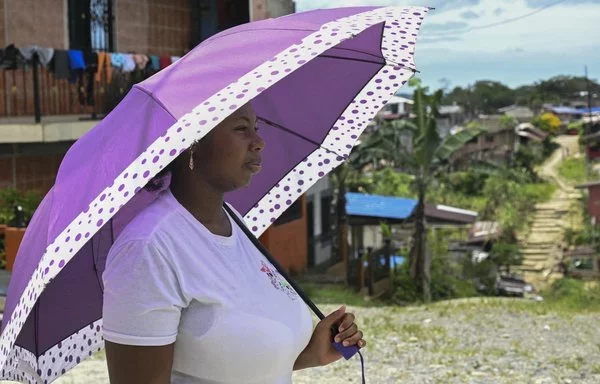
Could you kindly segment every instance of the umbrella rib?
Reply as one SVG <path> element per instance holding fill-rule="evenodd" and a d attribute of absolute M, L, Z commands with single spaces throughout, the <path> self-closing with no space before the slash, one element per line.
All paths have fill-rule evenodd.
<path fill-rule="evenodd" d="M 329 58 L 345 60 L 361 62 L 371 63 L 373 64 L 384 65 L 387 63 L 373 60 L 364 59 L 352 58 L 345 57 L 333 55 L 328 55 L 322 54 L 317 57 L 325 58 Z"/>
<path fill-rule="evenodd" d="M 341 47 L 334 47 L 329 50 L 340 50 L 358 53 L 366 55 L 371 56 L 374 58 L 385 60 L 384 58 L 375 54 L 368 52 L 362 51 L 358 49 L 347 48 Z"/>
<path fill-rule="evenodd" d="M 310 143 L 331 153 L 336 155 L 336 156 L 345 158 L 346 157 L 341 155 L 336 152 L 325 147 L 321 144 L 315 141 L 289 129 L 277 123 L 271 121 L 262 117 L 257 117 L 257 119 L 262 121 L 274 127 L 291 134 Z"/>
<path fill-rule="evenodd" d="M 413 68 L 407 66 L 403 64 L 394 62 L 386 59 L 384 62 L 380 62 L 372 60 L 354 58 L 350 58 L 333 55 L 326 55 L 322 54 L 317 57 L 326 58 L 328 58 L 346 60 L 353 61 L 362 62 L 381 65 L 398 66 L 400 66 L 410 70 L 414 72 L 419 72 L 419 71 Z"/>

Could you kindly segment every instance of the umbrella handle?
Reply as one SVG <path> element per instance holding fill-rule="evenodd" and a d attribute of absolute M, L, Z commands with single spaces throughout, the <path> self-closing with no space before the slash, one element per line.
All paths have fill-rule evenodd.
<path fill-rule="evenodd" d="M 224 204 L 224 208 L 251 241 L 257 248 L 277 270 L 280 274 L 292 287 L 317 316 L 322 321 L 325 317 L 304 291 L 289 277 L 287 273 L 262 244 L 249 230 L 239 217 L 233 212 L 227 204 Z M 347 360 L 354 356 L 360 350 L 356 345 L 346 347 L 339 343 L 332 341 L 332 344 L 337 351 L 341 353 L 346 360 Z M 338 331 L 335 327 L 331 327 L 333 338 L 337 335 Z"/>

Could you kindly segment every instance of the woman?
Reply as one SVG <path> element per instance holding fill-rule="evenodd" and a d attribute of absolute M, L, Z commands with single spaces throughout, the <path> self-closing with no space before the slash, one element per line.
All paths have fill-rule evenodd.
<path fill-rule="evenodd" d="M 335 340 L 364 348 L 365 343 L 351 313 L 345 313 L 344 305 L 318 323 L 313 331 L 309 309 L 260 252 L 234 223 L 223 208 L 224 193 L 246 186 L 253 175 L 260 170 L 261 154 L 265 144 L 256 131 L 256 114 L 248 103 L 239 109 L 181 155 L 170 165 L 171 183 L 158 198 L 131 221 L 112 246 L 103 276 L 104 286 L 103 328 L 110 379 L 112 384 L 131 383 L 248 383 L 275 384 L 290 383 L 292 370 L 326 365 L 340 359 L 341 355 L 331 346 L 331 327 L 341 330 Z"/>

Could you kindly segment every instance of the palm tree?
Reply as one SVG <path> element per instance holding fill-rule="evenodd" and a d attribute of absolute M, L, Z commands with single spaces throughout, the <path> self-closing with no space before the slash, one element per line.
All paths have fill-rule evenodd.
<path fill-rule="evenodd" d="M 430 186 L 434 183 L 440 174 L 448 170 L 451 155 L 469 141 L 485 130 L 477 126 L 470 126 L 452 135 L 441 139 L 437 126 L 436 119 L 439 115 L 438 110 L 442 96 L 442 90 L 428 96 L 426 88 L 421 87 L 420 82 L 417 80 L 410 83 L 415 87 L 413 106 L 415 117 L 409 120 L 395 121 L 381 124 L 377 130 L 363 143 L 362 164 L 369 163 L 397 168 L 414 176 L 414 181 L 418 202 L 413 215 L 415 224 L 412 249 L 410 253 L 411 275 L 423 296 L 423 300 L 428 303 L 431 299 L 430 286 L 430 277 L 431 257 L 426 248 L 426 238 L 425 203 Z M 412 138 L 409 146 L 404 139 L 407 131 Z"/>
<path fill-rule="evenodd" d="M 331 180 L 334 188 L 333 199 L 331 206 L 331 217 L 335 218 L 332 230 L 333 235 L 332 250 L 335 255 L 337 255 L 336 261 L 345 261 L 349 251 L 347 242 L 348 236 L 348 220 L 346 210 L 346 192 L 362 191 L 368 182 L 368 181 L 361 173 L 365 163 L 365 156 L 371 155 L 355 147 L 348 160 L 336 168 L 331 174 Z"/>

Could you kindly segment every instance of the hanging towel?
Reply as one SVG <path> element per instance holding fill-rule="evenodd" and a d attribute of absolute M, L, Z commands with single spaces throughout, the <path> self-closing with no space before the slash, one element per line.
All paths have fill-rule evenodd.
<path fill-rule="evenodd" d="M 14 44 L 10 44 L 4 49 L 0 58 L 0 69 L 13 70 L 24 66 L 24 59 L 18 48 L 15 47 Z"/>
<path fill-rule="evenodd" d="M 159 71 L 161 69 L 160 66 L 160 62 L 159 57 L 155 55 L 151 55 L 150 57 L 151 69 L 155 71 Z"/>
<path fill-rule="evenodd" d="M 135 70 L 136 68 L 136 64 L 135 62 L 132 54 L 123 54 L 124 58 L 124 61 L 122 69 L 125 72 L 131 72 Z"/>
<path fill-rule="evenodd" d="M 179 56 L 171 56 L 171 63 L 174 63 L 182 57 Z"/>
<path fill-rule="evenodd" d="M 125 61 L 125 59 L 124 54 L 120 53 L 112 53 L 111 56 L 111 65 L 116 68 L 122 69 L 124 65 Z"/>
<path fill-rule="evenodd" d="M 171 64 L 171 58 L 169 57 L 165 57 L 161 56 L 159 59 L 160 67 L 160 69 L 163 69 L 167 67 Z"/>
<path fill-rule="evenodd" d="M 146 55 L 140 54 L 134 54 L 133 57 L 133 59 L 136 64 L 137 69 L 142 70 L 144 70 L 146 67 L 148 63 L 149 59 Z"/>
<path fill-rule="evenodd" d="M 92 51 L 88 51 L 84 53 L 84 58 L 86 65 L 86 72 L 93 74 L 97 73 L 98 65 L 98 54 Z"/>
<path fill-rule="evenodd" d="M 53 59 L 51 65 L 56 78 L 59 79 L 68 79 L 70 75 L 69 60 L 69 53 L 65 50 L 55 50 Z"/>
<path fill-rule="evenodd" d="M 85 70 L 86 68 L 86 64 L 84 59 L 83 52 L 79 50 L 70 50 L 68 51 L 69 61 L 69 66 L 70 70 Z"/>
<path fill-rule="evenodd" d="M 111 58 L 111 54 L 107 52 L 98 52 L 98 66 L 95 78 L 96 82 L 101 82 L 103 73 L 106 75 L 107 83 L 111 83 L 112 73 Z"/>

